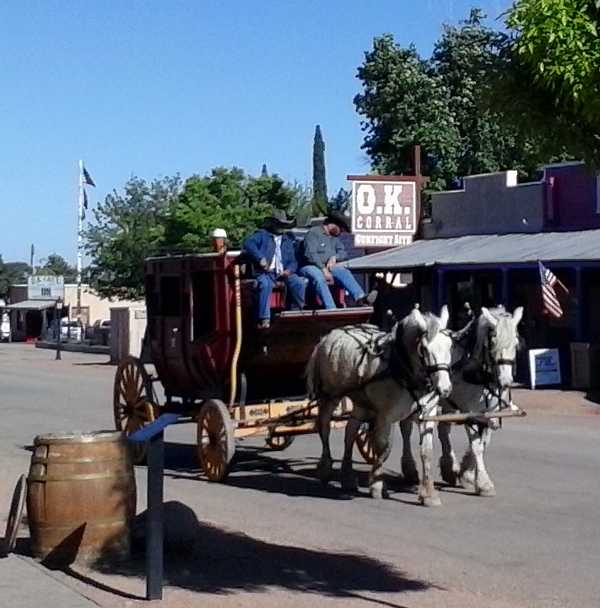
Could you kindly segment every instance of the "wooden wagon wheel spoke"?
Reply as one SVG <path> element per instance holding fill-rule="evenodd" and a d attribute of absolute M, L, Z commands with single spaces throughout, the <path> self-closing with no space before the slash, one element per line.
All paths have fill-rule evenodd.
<path fill-rule="evenodd" d="M 233 426 L 228 410 L 222 402 L 217 400 L 208 400 L 202 407 L 198 416 L 197 445 L 197 453 L 200 465 L 208 479 L 212 481 L 222 481 L 228 473 L 229 466 L 235 451 L 235 444 Z"/>
<path fill-rule="evenodd" d="M 115 425 L 116 429 L 130 435 L 155 419 L 155 406 L 153 402 L 152 395 L 146 388 L 150 385 L 148 376 L 141 362 L 136 358 L 129 356 L 124 359 L 119 366 L 115 376 L 113 406 Z M 130 450 L 133 462 L 138 464 L 144 461 L 146 449 L 145 443 L 130 443 Z"/>
<path fill-rule="evenodd" d="M 356 445 L 363 459 L 369 464 L 374 464 L 376 459 L 376 455 L 372 439 L 372 430 L 369 423 L 363 423 L 360 428 L 356 438 Z"/>

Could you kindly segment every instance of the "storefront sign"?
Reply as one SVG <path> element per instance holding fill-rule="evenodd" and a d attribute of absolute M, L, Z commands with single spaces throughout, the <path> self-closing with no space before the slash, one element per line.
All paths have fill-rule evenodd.
<path fill-rule="evenodd" d="M 409 245 L 412 241 L 417 227 L 417 182 L 405 179 L 401 181 L 392 177 L 387 182 L 385 176 L 377 180 L 368 180 L 369 176 L 364 176 L 364 179 L 357 176 L 348 176 L 352 181 L 352 232 L 354 236 L 355 247 L 392 247 Z"/>
<path fill-rule="evenodd" d="M 28 300 L 57 300 L 60 296 L 64 301 L 64 280 L 63 276 L 42 275 L 33 275 L 28 278 Z"/>
<path fill-rule="evenodd" d="M 561 376 L 559 352 L 558 349 L 533 349 L 529 351 L 530 376 L 531 380 L 531 388 L 535 390 L 535 386 L 554 385 L 561 384 Z"/>

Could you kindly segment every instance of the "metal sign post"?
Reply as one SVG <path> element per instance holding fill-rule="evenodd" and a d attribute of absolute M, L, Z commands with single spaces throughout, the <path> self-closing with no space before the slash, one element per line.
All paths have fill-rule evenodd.
<path fill-rule="evenodd" d="M 164 448 L 164 429 L 168 426 L 177 422 L 181 416 L 180 414 L 162 414 L 157 420 L 137 431 L 127 438 L 131 441 L 141 443 L 147 443 L 147 503 L 146 526 L 146 554 L 145 558 L 146 568 L 146 600 L 163 599 L 163 584 L 164 564 L 163 549 L 164 533 L 163 500 Z"/>

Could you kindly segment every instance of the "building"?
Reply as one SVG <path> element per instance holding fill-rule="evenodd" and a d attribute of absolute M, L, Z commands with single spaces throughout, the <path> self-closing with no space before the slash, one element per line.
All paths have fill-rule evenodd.
<path fill-rule="evenodd" d="M 52 294 L 47 298 L 41 296 L 32 298 L 31 285 L 23 284 L 10 286 L 10 304 L 6 308 L 10 311 L 13 340 L 37 339 L 46 335 L 47 329 L 56 317 L 56 304 L 57 298 Z M 110 320 L 111 316 L 110 309 L 115 306 L 127 307 L 140 304 L 140 302 L 110 300 L 97 295 L 88 285 L 82 285 L 81 294 L 81 319 L 84 327 L 93 326 L 95 322 L 100 321 Z M 75 319 L 77 311 L 77 284 L 65 284 L 60 296 L 63 302 L 62 316 Z"/>
<path fill-rule="evenodd" d="M 558 348 L 566 379 L 570 377 L 570 345 L 574 342 L 600 343 L 600 177 L 580 162 L 545 166 L 541 180 L 519 184 L 515 171 L 465 177 L 463 190 L 432 194 L 431 217 L 422 222 L 423 239 L 407 247 L 386 250 L 348 262 L 355 271 L 412 272 L 416 297 L 424 308 L 436 310 L 444 303 L 449 304 L 455 326 L 465 301 L 474 308 L 504 304 L 508 309 L 524 305 L 525 313 L 521 331 L 529 348 Z M 543 314 L 538 261 L 543 261 L 568 288 L 570 293 L 563 301 L 564 316 L 559 319 Z"/>

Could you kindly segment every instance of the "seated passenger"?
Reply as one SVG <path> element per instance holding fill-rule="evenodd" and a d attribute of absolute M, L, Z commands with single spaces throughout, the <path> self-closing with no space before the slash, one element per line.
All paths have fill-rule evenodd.
<path fill-rule="evenodd" d="M 341 213 L 333 210 L 325 219 L 323 224 L 311 228 L 304 237 L 302 249 L 301 269 L 297 272 L 302 276 L 308 278 L 314 287 L 319 298 L 326 309 L 332 309 L 336 308 L 329 286 L 334 284 L 348 291 L 358 305 L 367 305 L 367 298 L 361 287 L 348 269 L 337 264 L 346 258 L 346 253 L 343 245 L 339 237 L 342 231 L 350 232 L 348 218 Z"/>
<path fill-rule="evenodd" d="M 285 212 L 275 209 L 272 213 L 264 222 L 264 229 L 259 229 L 246 239 L 243 244 L 243 250 L 253 263 L 256 271 L 258 298 L 258 325 L 260 329 L 270 328 L 270 297 L 276 281 L 283 281 L 286 285 L 288 295 L 292 309 L 303 309 L 304 301 L 306 282 L 296 274 L 298 266 L 295 247 L 295 238 L 284 231 L 294 226 L 295 221 L 288 221 Z"/>

